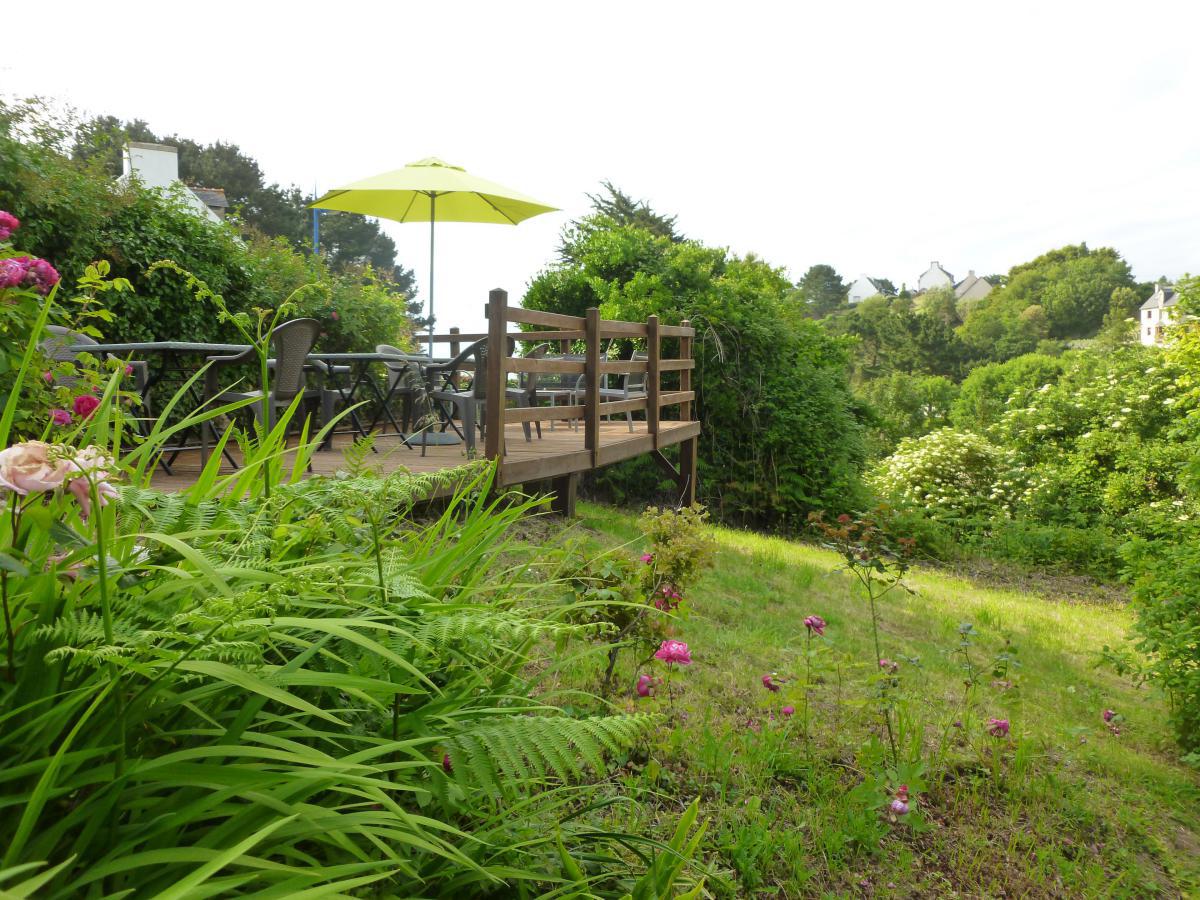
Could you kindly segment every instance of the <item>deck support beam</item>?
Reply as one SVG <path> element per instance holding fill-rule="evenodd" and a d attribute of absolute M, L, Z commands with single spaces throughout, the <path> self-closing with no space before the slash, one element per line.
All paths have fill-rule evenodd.
<path fill-rule="evenodd" d="M 551 507 L 552 511 L 568 518 L 574 518 L 576 514 L 576 502 L 579 477 L 577 473 L 573 473 L 552 479 L 552 494 Z"/>

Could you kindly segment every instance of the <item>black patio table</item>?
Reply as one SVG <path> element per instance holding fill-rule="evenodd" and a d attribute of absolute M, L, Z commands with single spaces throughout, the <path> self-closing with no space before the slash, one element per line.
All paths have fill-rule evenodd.
<path fill-rule="evenodd" d="M 164 365 L 148 371 L 144 391 L 148 395 L 168 372 L 174 372 L 187 378 L 194 374 L 194 369 L 184 366 L 181 362 L 182 357 L 240 353 L 248 349 L 248 345 L 242 344 L 177 341 L 158 341 L 154 342 L 122 342 L 79 345 L 68 348 L 73 352 L 105 356 L 117 356 L 127 358 L 133 354 L 152 354 L 166 357 Z M 164 469 L 170 474 L 170 464 L 183 449 L 198 449 L 200 445 L 191 446 L 186 443 L 186 432 L 180 435 L 181 443 L 164 449 L 172 453 L 169 461 L 163 460 Z M 203 405 L 204 399 L 196 382 L 189 388 L 189 395 L 198 408 Z M 224 455 L 227 461 L 236 467 L 236 463 L 226 448 Z"/>

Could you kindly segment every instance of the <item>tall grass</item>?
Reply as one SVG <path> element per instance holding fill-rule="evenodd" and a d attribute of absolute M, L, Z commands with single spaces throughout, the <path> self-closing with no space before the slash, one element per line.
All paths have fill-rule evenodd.
<path fill-rule="evenodd" d="M 563 638 L 593 626 L 570 625 L 563 605 L 529 603 L 540 587 L 513 559 L 510 531 L 515 522 L 541 509 L 538 499 L 497 495 L 490 465 L 476 464 L 440 474 L 303 478 L 307 460 L 325 437 L 303 429 L 298 448 L 283 439 L 295 406 L 271 432 L 244 447 L 245 466 L 233 474 L 219 473 L 220 446 L 193 487 L 177 495 L 152 490 L 148 478 L 163 447 L 178 430 L 235 411 L 240 403 L 193 412 L 168 425 L 183 390 L 136 440 L 118 402 L 115 375 L 96 414 L 62 439 L 77 447 L 96 446 L 120 461 L 120 498 L 104 507 L 94 484 L 90 519 L 67 492 L 6 496 L 0 540 L 11 629 L 12 672 L 0 685 L 0 887 L 6 896 L 101 897 L 529 896 L 571 888 L 570 896 L 612 896 L 671 888 L 686 840 L 663 846 L 636 842 L 589 826 L 588 813 L 612 800 L 587 786 L 656 723 L 652 715 L 573 717 L 531 699 L 528 662 L 549 637 Z M 445 497 L 440 514 L 416 523 L 413 508 L 434 493 Z M 7 434 L 20 383 L 0 423 Z M 588 874 L 575 865 L 572 850 L 590 859 Z"/>

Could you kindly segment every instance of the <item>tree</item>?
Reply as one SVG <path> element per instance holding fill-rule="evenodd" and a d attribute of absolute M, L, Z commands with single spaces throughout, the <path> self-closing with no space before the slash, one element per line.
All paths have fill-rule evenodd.
<path fill-rule="evenodd" d="M 600 183 L 605 193 L 587 195 L 597 213 L 610 219 L 620 225 L 628 225 L 645 229 L 658 236 L 665 237 L 674 242 L 678 242 L 684 239 L 676 230 L 677 216 L 668 216 L 657 213 L 643 200 L 636 201 L 606 180 Z"/>
<path fill-rule="evenodd" d="M 826 264 L 817 264 L 810 267 L 797 283 L 794 296 L 798 299 L 807 313 L 815 318 L 821 318 L 845 306 L 847 301 L 847 286 L 833 267 Z"/>

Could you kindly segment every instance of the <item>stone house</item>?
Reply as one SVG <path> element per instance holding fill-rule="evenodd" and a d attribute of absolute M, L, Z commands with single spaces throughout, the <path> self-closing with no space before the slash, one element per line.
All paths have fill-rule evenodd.
<path fill-rule="evenodd" d="M 1176 290 L 1171 286 L 1159 284 L 1155 291 L 1141 306 L 1138 313 L 1138 330 L 1140 343 L 1147 346 L 1161 345 L 1165 342 L 1164 328 L 1177 323 L 1180 319 L 1180 311 L 1178 306 L 1179 296 Z"/>

